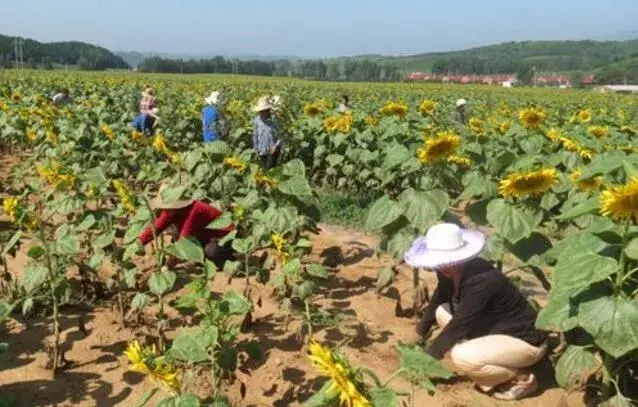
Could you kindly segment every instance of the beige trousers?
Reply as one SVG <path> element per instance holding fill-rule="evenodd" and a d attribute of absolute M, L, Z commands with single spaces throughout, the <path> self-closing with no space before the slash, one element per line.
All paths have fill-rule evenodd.
<path fill-rule="evenodd" d="M 520 369 L 534 365 L 542 359 L 547 350 L 546 345 L 535 347 L 522 340 L 506 335 L 489 335 L 463 342 L 454 346 L 451 351 L 451 358 L 459 374 L 467 376 L 474 381 L 477 385 L 490 387 L 505 383 L 517 377 Z M 435 316 L 439 327 L 443 328 L 451 321 L 452 317 L 449 304 L 445 303 L 436 309 Z"/>

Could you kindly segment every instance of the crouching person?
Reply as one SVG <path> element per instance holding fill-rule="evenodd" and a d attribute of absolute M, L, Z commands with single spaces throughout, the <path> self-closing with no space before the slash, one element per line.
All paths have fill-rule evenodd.
<path fill-rule="evenodd" d="M 202 201 L 189 199 L 169 200 L 166 196 L 166 187 L 162 186 L 160 190 L 158 196 L 151 201 L 151 209 L 159 212 L 152 227 L 148 227 L 139 237 L 142 245 L 146 245 L 153 240 L 154 234 L 160 234 L 173 226 L 175 241 L 188 236 L 200 241 L 207 258 L 215 263 L 218 268 L 222 268 L 226 260 L 233 260 L 234 252 L 229 245 L 220 246 L 219 241 L 234 229 L 234 224 L 222 229 L 207 229 L 208 225 L 222 214 L 220 210 Z"/>
<path fill-rule="evenodd" d="M 439 224 L 430 228 L 425 237 L 417 238 L 405 256 L 405 262 L 411 266 L 437 271 L 438 284 L 430 303 L 416 329 L 417 339 L 426 338 L 435 321 L 442 331 L 425 351 L 439 360 L 448 352 L 458 374 L 467 376 L 474 381 L 478 389 L 502 400 L 517 400 L 533 394 L 537 389 L 537 378 L 528 368 L 540 361 L 546 353 L 546 334 L 535 328 L 536 312 L 516 287 L 499 271 L 488 262 L 478 257 L 485 247 L 486 239 L 482 232 L 463 229 L 453 224 Z"/>

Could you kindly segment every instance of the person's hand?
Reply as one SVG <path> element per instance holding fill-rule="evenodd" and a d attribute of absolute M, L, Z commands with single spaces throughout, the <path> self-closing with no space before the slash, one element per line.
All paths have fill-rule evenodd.
<path fill-rule="evenodd" d="M 271 147 L 270 150 L 271 155 L 275 155 L 277 151 L 277 145 L 275 145 Z"/>

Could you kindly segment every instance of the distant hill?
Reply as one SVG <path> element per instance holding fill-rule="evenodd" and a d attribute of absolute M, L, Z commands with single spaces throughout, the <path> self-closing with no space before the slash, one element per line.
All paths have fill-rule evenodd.
<path fill-rule="evenodd" d="M 61 64 L 76 65 L 82 69 L 98 70 L 109 69 L 125 69 L 130 67 L 122 58 L 115 55 L 110 51 L 101 47 L 81 42 L 61 42 L 43 43 L 30 39 L 24 39 L 23 48 L 23 56 L 26 65 L 32 67 L 40 66 L 49 67 L 55 64 Z M 14 37 L 0 35 L 0 66 L 11 66 L 12 61 L 15 61 L 15 54 Z"/>
<path fill-rule="evenodd" d="M 222 56 L 227 59 L 236 59 L 244 61 L 252 60 L 263 61 L 299 60 L 299 58 L 294 56 L 260 55 L 246 55 L 238 54 L 228 51 L 213 52 L 206 54 L 193 55 L 185 54 L 177 54 L 154 52 L 119 51 L 119 52 L 114 53 L 127 62 L 130 66 L 137 67 L 147 58 L 157 57 L 165 59 L 184 60 L 191 60 L 210 59 L 218 56 Z"/>
<path fill-rule="evenodd" d="M 539 71 L 559 71 L 592 70 L 623 61 L 638 55 L 638 39 L 620 41 L 595 41 L 591 40 L 575 41 L 534 41 L 512 42 L 473 48 L 465 50 L 446 52 L 436 52 L 405 56 L 391 56 L 369 55 L 329 59 L 333 61 L 364 60 L 401 67 L 407 72 L 414 71 L 424 71 L 470 73 L 484 74 L 514 72 L 523 65 L 532 65 Z"/>

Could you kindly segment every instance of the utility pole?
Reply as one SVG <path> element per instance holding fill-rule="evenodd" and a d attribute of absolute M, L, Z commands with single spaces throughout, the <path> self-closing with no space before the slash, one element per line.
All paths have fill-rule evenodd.
<path fill-rule="evenodd" d="M 23 39 L 19 37 L 15 37 L 14 40 L 14 49 L 16 69 L 18 69 L 22 70 L 24 67 L 23 46 Z"/>

